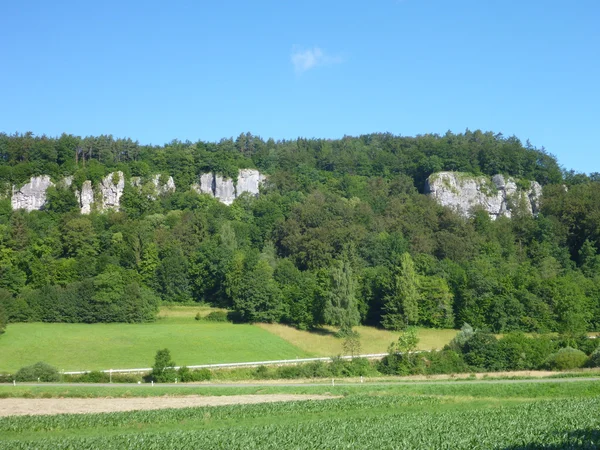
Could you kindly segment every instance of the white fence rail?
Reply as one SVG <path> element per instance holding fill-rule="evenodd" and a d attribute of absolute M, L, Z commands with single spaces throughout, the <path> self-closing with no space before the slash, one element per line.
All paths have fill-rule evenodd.
<path fill-rule="evenodd" d="M 315 358 L 305 358 L 289 360 L 278 360 L 251 362 L 230 363 L 212 364 L 186 366 L 190 369 L 201 369 L 205 368 L 210 369 L 243 367 L 255 367 L 263 365 L 284 365 L 311 362 L 320 361 L 330 361 L 334 358 L 328 357 L 319 357 Z M 144 373 L 152 371 L 152 368 L 137 368 L 135 369 L 114 369 L 102 370 L 101 372 L 114 374 L 121 373 Z M 351 356 L 341 356 L 340 359 L 364 358 L 367 359 L 380 359 L 389 354 L 387 353 L 382 353 L 378 354 L 370 354 Z M 64 374 L 69 375 L 78 375 L 92 372 L 88 370 L 89 371 L 65 371 Z M 180 365 L 173 368 L 176 369 L 180 369 Z"/>

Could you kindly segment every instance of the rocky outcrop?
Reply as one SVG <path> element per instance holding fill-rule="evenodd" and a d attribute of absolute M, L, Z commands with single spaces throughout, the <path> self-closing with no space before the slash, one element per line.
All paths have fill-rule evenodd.
<path fill-rule="evenodd" d="M 440 172 L 431 175 L 428 179 L 425 186 L 425 193 L 431 196 L 440 204 L 454 209 L 467 218 L 474 208 L 483 208 L 493 220 L 501 216 L 511 217 L 512 211 L 518 205 L 525 207 L 532 214 L 536 214 L 539 210 L 539 202 L 541 198 L 542 188 L 537 182 L 531 182 L 528 190 L 519 189 L 514 179 L 500 175 L 496 175 L 490 178 L 483 176 L 477 176 L 456 172 Z"/>
<path fill-rule="evenodd" d="M 94 194 L 91 181 L 89 180 L 85 180 L 82 186 L 81 191 L 76 191 L 76 195 L 79 200 L 80 205 L 82 214 L 90 214 L 92 209 L 92 205 L 94 202 Z"/>
<path fill-rule="evenodd" d="M 118 210 L 120 206 L 120 199 L 123 193 L 125 182 L 123 172 L 119 171 L 108 174 L 105 178 L 101 180 L 99 188 L 100 197 L 101 197 L 102 210 L 112 209 L 114 210 Z"/>
<path fill-rule="evenodd" d="M 157 195 L 166 195 L 164 194 L 175 192 L 176 188 L 174 181 L 172 176 L 169 176 L 165 182 L 163 183 L 162 177 L 159 173 L 152 178 L 152 182 L 154 185 Z"/>
<path fill-rule="evenodd" d="M 219 175 L 215 175 L 214 180 L 214 195 L 218 200 L 227 205 L 231 205 L 236 197 L 236 193 L 234 184 L 232 179 L 224 178 Z"/>
<path fill-rule="evenodd" d="M 191 188 L 198 192 L 211 195 L 226 205 L 231 205 L 235 199 L 245 192 L 255 195 L 259 195 L 259 187 L 264 181 L 267 178 L 258 171 L 254 169 L 240 169 L 238 173 L 238 179 L 235 185 L 232 179 L 222 177 L 221 175 L 208 173 L 200 175 L 200 184 L 194 184 Z"/>
<path fill-rule="evenodd" d="M 13 210 L 20 209 L 24 209 L 29 212 L 35 210 L 41 210 L 46 200 L 46 191 L 50 186 L 54 186 L 48 175 L 43 175 L 41 176 L 31 177 L 30 182 L 26 184 L 19 189 L 13 186 L 11 199 L 11 203 Z"/>
<path fill-rule="evenodd" d="M 256 170 L 252 169 L 239 169 L 238 180 L 236 186 L 236 196 L 240 196 L 242 193 L 247 192 L 253 195 L 258 195 L 260 185 L 265 181 L 266 177 Z"/>

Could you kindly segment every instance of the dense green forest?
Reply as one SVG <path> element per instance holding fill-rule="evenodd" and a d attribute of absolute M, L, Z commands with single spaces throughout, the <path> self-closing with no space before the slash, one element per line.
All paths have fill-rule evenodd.
<path fill-rule="evenodd" d="M 464 323 L 499 333 L 513 330 L 577 332 L 600 328 L 600 176 L 563 171 L 553 156 L 513 137 L 468 130 L 464 133 L 410 137 L 376 134 L 338 139 L 264 140 L 248 133 L 216 143 L 174 141 L 162 146 L 147 146 L 110 136 L 82 138 L 65 134 L 57 138 L 28 134 L 0 135 L 0 182 L 3 192 L 0 202 L 0 328 L 9 321 L 86 322 L 151 321 L 160 302 L 205 302 L 232 310 L 237 321 L 279 321 L 307 329 L 327 323 L 347 329 L 360 323 L 397 329 L 410 325 L 433 327 L 459 327 Z M 484 211 L 475 211 L 466 219 L 422 194 L 426 177 L 442 170 L 492 175 L 500 173 L 544 185 L 541 212 L 535 217 L 517 208 L 511 217 L 492 221 Z M 85 180 L 97 181 L 115 170 L 147 180 L 154 174 L 172 175 L 178 190 L 156 198 L 140 194 L 127 184 L 119 210 L 81 216 L 74 191 Z M 235 178 L 238 168 L 256 168 L 269 176 L 259 197 L 243 195 L 230 206 L 190 189 L 201 173 L 212 171 Z M 19 186 L 39 174 L 49 174 L 55 182 L 66 176 L 74 176 L 73 187 L 50 187 L 44 210 L 29 213 L 11 208 L 10 191 L 13 184 Z"/>

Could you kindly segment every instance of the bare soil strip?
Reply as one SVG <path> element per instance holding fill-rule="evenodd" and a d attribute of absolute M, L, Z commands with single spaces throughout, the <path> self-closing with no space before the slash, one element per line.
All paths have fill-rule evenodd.
<path fill-rule="evenodd" d="M 24 415 L 82 414 L 91 413 L 101 413 L 140 410 L 152 410 L 168 408 L 179 408 L 228 405 L 237 404 L 249 404 L 309 400 L 325 400 L 339 397 L 335 396 L 313 395 L 269 394 L 270 395 L 200 396 L 160 397 L 128 398 L 87 398 L 83 399 L 75 398 L 37 399 L 14 398 L 0 399 L 0 417 Z"/>

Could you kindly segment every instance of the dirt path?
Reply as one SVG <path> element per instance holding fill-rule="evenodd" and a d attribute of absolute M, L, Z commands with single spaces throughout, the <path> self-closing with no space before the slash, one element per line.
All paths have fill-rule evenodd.
<path fill-rule="evenodd" d="M 167 408 L 178 408 L 227 405 L 238 404 L 249 404 L 307 400 L 325 400 L 339 397 L 322 395 L 305 395 L 271 394 L 268 395 L 202 396 L 160 397 L 128 398 L 73 398 L 39 399 L 14 398 L 0 399 L 0 417 L 24 415 L 82 414 L 140 410 L 153 410 Z"/>

